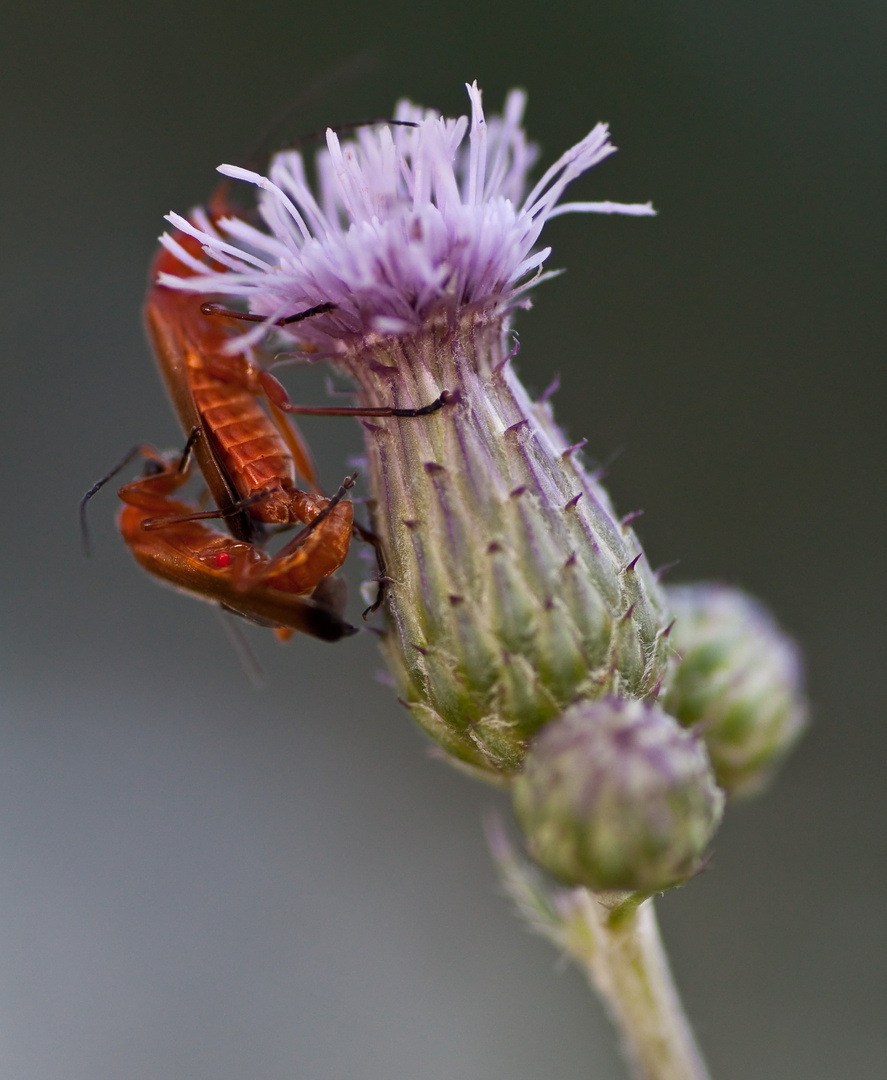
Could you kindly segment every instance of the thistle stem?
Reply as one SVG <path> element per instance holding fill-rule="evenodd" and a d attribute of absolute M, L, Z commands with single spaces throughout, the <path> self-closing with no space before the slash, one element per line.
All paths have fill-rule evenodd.
<path fill-rule="evenodd" d="M 566 901 L 559 942 L 586 973 L 621 1037 L 623 1050 L 637 1080 L 711 1080 L 684 1013 L 662 944 L 651 898 L 638 903 L 627 901 L 614 908 L 603 895 L 579 888 L 561 899 Z"/>

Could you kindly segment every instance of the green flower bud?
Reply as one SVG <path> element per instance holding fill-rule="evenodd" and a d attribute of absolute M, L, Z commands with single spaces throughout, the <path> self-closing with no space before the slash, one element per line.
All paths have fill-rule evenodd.
<path fill-rule="evenodd" d="M 707 746 L 719 784 L 731 795 L 754 793 L 766 783 L 807 724 L 807 710 L 802 691 L 802 672 L 798 650 L 779 628 L 762 605 L 740 591 L 722 586 L 705 584 L 670 588 L 666 596 L 676 620 L 670 638 L 679 656 L 669 680 L 664 706 L 685 726 L 696 725 Z"/>
<path fill-rule="evenodd" d="M 724 798 L 716 784 L 703 743 L 656 705 L 610 698 L 569 708 L 561 719 L 546 726 L 531 748 L 513 790 L 516 816 L 525 833 L 530 854 L 555 876 L 571 884 L 599 890 L 627 890 L 651 893 L 683 883 L 697 870 L 722 814 Z"/>

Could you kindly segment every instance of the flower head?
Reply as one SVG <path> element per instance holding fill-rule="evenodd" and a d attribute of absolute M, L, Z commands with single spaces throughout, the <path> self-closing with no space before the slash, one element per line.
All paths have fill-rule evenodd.
<path fill-rule="evenodd" d="M 607 695 L 652 699 L 664 676 L 670 650 L 659 589 L 630 527 L 616 516 L 605 491 L 555 424 L 548 403 L 531 401 L 511 369 L 505 333 L 509 314 L 539 277 L 549 250 L 536 245 L 546 220 L 565 211 L 652 213 L 650 206 L 559 202 L 570 181 L 614 151 L 601 124 L 549 168 L 529 193 L 527 175 L 536 155 L 520 128 L 525 95 L 512 92 L 502 117 L 485 121 L 478 89 L 471 86 L 472 117 L 449 120 L 404 104 L 395 115 L 416 127 L 373 126 L 344 145 L 331 131 L 317 160 L 318 194 L 310 189 L 301 156 L 290 151 L 273 159 L 268 178 L 225 166 L 222 172 L 256 184 L 266 233 L 240 219 L 169 218 L 178 228 L 200 239 L 215 269 L 165 240 L 193 276 L 161 278 L 164 285 L 238 298 L 267 320 L 234 342 L 242 350 L 267 332 L 269 323 L 323 303 L 335 307 L 285 330 L 317 358 L 330 358 L 354 379 L 361 406 L 417 410 L 450 391 L 449 404 L 433 415 L 392 417 L 365 424 L 373 519 L 386 569 L 388 627 L 381 644 L 406 707 L 451 758 L 493 779 L 510 782 L 519 772 L 532 737 L 570 706 Z"/>
<path fill-rule="evenodd" d="M 301 153 L 290 151 L 274 156 L 266 177 L 238 167 L 220 166 L 223 175 L 255 184 L 259 190 L 258 210 L 268 232 L 235 217 L 195 224 L 173 213 L 167 218 L 177 228 L 200 239 L 207 254 L 225 269 L 217 272 L 188 256 L 171 236 L 161 241 L 197 274 L 183 278 L 162 274 L 161 283 L 182 289 L 224 295 L 246 301 L 251 312 L 273 320 L 328 302 L 336 309 L 300 324 L 292 335 L 321 355 L 339 355 L 359 334 L 396 335 L 416 332 L 439 307 L 481 307 L 501 314 L 520 303 L 526 291 L 541 279 L 540 269 L 551 251 L 536 245 L 547 219 L 572 210 L 652 215 L 651 204 L 559 203 L 568 184 L 614 151 L 606 125 L 600 124 L 552 165 L 528 194 L 528 172 L 538 155 L 521 128 L 526 95 L 512 90 L 502 115 L 486 121 L 477 84 L 468 87 L 472 116 L 449 119 L 401 101 L 394 118 L 406 126 L 368 126 L 344 144 L 333 131 L 327 131 L 327 148 L 316 156 L 319 193 L 311 191 Z M 269 325 L 260 325 L 239 340 L 245 348 L 265 334 Z"/>

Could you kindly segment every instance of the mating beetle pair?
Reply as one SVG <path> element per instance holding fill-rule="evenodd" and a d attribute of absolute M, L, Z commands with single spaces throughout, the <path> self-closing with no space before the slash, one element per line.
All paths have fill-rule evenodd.
<path fill-rule="evenodd" d="M 352 503 L 344 497 L 356 478 L 348 476 L 332 499 L 316 493 L 319 483 L 309 450 L 286 414 L 391 417 L 424 416 L 446 404 L 449 394 L 420 409 L 312 407 L 293 405 L 277 380 L 246 356 L 226 352 L 235 320 L 244 316 L 156 282 L 159 274 L 194 274 L 171 252 L 162 248 L 154 262 L 146 309 L 147 328 L 166 387 L 188 441 L 183 454 L 164 455 L 147 446 L 136 447 L 119 467 L 89 490 L 81 506 L 137 454 L 145 458 L 145 475 L 118 490 L 124 505 L 118 521 L 121 534 L 140 565 L 165 582 L 276 631 L 284 640 L 297 630 L 326 641 L 336 641 L 356 631 L 342 616 L 345 592 L 333 575 L 344 563 L 353 533 L 376 545 L 380 571 L 379 593 L 371 611 L 383 602 L 384 566 L 376 537 L 354 521 Z M 190 477 L 192 458 L 196 461 L 217 510 L 205 511 L 175 495 Z M 270 556 L 261 546 L 266 524 L 304 526 L 277 554 Z M 178 245 L 196 259 L 201 255 L 199 240 L 179 234 Z M 211 203 L 211 220 L 225 217 L 224 186 Z M 330 304 L 279 320 L 282 326 L 330 309 Z M 209 518 L 223 519 L 227 533 L 204 523 Z M 309 485 L 309 492 L 296 487 L 297 479 Z"/>

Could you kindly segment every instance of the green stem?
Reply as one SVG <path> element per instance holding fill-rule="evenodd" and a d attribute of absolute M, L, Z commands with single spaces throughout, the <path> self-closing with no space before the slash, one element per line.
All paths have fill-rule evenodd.
<path fill-rule="evenodd" d="M 579 888 L 561 897 L 560 914 L 563 920 L 557 940 L 584 969 L 622 1038 L 624 1052 L 638 1080 L 709 1080 L 709 1075 L 680 1003 L 661 941 L 651 898 L 638 903 L 621 897 L 617 900 Z"/>

